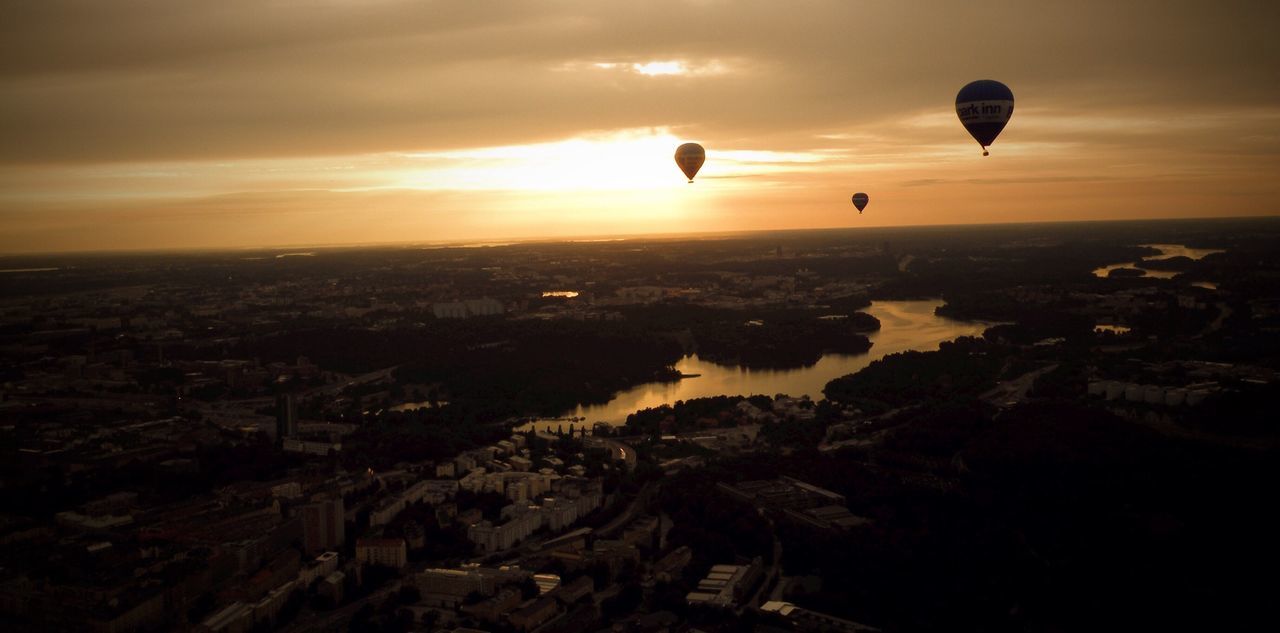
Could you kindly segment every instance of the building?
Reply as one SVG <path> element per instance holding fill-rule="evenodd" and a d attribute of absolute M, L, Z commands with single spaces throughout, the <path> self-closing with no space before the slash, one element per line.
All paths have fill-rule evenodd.
<path fill-rule="evenodd" d="M 798 510 L 831 505 L 844 506 L 846 501 L 843 495 L 785 476 L 775 480 L 753 481 L 731 484 L 721 483 L 716 486 L 731 496 L 764 509 L 781 511 L 789 509 Z"/>
<path fill-rule="evenodd" d="M 544 595 L 556 589 L 560 586 L 561 580 L 560 576 L 555 574 L 534 574 L 533 579 L 539 590 L 539 595 Z"/>
<path fill-rule="evenodd" d="M 281 446 L 283 451 L 308 454 L 320 456 L 327 456 L 332 452 L 334 453 L 342 451 L 342 444 L 337 442 L 321 441 L 300 440 L 293 438 L 288 438 L 283 441 Z"/>
<path fill-rule="evenodd" d="M 435 465 L 435 477 L 455 477 L 457 472 L 456 463 L 452 461 L 444 462 Z"/>
<path fill-rule="evenodd" d="M 786 517 L 806 526 L 826 530 L 850 529 L 871 523 L 869 519 L 853 515 L 845 506 L 831 505 L 807 509 L 800 511 L 789 509 L 784 511 Z"/>
<path fill-rule="evenodd" d="M 453 462 L 455 467 L 455 475 L 468 473 L 477 467 L 477 461 L 474 456 L 464 453 L 454 458 Z"/>
<path fill-rule="evenodd" d="M 356 545 L 356 558 L 361 564 L 378 565 L 399 569 L 404 567 L 407 563 L 407 547 L 404 539 L 358 539 Z"/>
<path fill-rule="evenodd" d="M 655 579 L 660 582 L 673 582 L 680 578 L 684 569 L 692 559 L 692 550 L 687 546 L 681 546 L 665 556 L 654 564 L 652 573 Z"/>
<path fill-rule="evenodd" d="M 298 433 L 298 425 L 296 401 L 292 393 L 282 393 L 277 396 L 276 403 L 276 436 L 277 442 L 292 437 Z"/>
<path fill-rule="evenodd" d="M 513 567 L 483 568 L 472 564 L 458 569 L 428 569 L 418 574 L 415 579 L 425 604 L 432 606 L 454 608 L 473 592 L 486 596 L 492 596 L 503 586 L 522 582 L 531 575 L 527 572 Z"/>
<path fill-rule="evenodd" d="M 310 554 L 338 549 L 345 543 L 344 505 L 341 497 L 319 501 L 299 506 L 298 511 L 301 517 L 304 549 Z"/>
<path fill-rule="evenodd" d="M 435 515 L 437 523 L 442 526 L 446 526 L 451 525 L 458 516 L 458 508 L 456 503 L 452 502 L 448 502 L 439 504 L 435 507 Z"/>
<path fill-rule="evenodd" d="M 493 597 L 474 604 L 462 606 L 460 610 L 464 613 L 486 622 L 499 623 L 502 617 L 518 607 L 521 602 L 521 591 L 515 587 L 508 587 L 497 592 Z"/>
<path fill-rule="evenodd" d="M 380 500 L 378 503 L 370 512 L 369 523 L 371 527 L 376 527 L 388 524 L 403 511 L 406 506 L 405 500 L 400 494 Z"/>
<path fill-rule="evenodd" d="M 253 606 L 240 602 L 234 602 L 203 621 L 198 629 L 202 633 L 246 633 L 253 627 L 254 621 L 253 617 L 254 611 Z"/>
<path fill-rule="evenodd" d="M 585 514 L 577 501 L 558 497 L 546 499 L 540 511 L 544 518 L 544 522 L 551 532 L 559 532 L 569 527 Z"/>
<path fill-rule="evenodd" d="M 459 487 L 470 492 L 481 492 L 484 488 L 486 484 L 486 474 L 484 468 L 473 469 L 459 480 Z"/>
<path fill-rule="evenodd" d="M 755 585 L 762 575 L 762 560 L 757 556 L 750 565 L 714 565 L 706 577 L 700 581 L 696 590 L 687 594 L 686 601 L 691 605 L 698 604 L 721 607 L 734 607 L 747 596 L 747 592 Z"/>
<path fill-rule="evenodd" d="M 424 480 L 415 484 L 407 490 L 403 494 L 409 504 L 417 503 L 424 501 L 433 505 L 438 505 L 455 496 L 460 487 L 458 481 L 450 479 L 440 479 L 436 480 Z"/>
<path fill-rule="evenodd" d="M 328 598 L 333 604 L 337 604 L 341 602 L 344 596 L 345 574 L 340 571 L 335 571 L 324 578 L 319 584 L 317 588 L 317 593 Z"/>
<path fill-rule="evenodd" d="M 526 482 L 518 481 L 505 486 L 505 495 L 512 503 L 519 504 L 525 503 L 529 501 L 529 488 Z"/>
<path fill-rule="evenodd" d="M 594 591 L 594 582 L 589 575 L 585 575 L 566 585 L 562 585 L 555 593 L 555 597 L 563 604 L 568 605 L 573 604 L 592 595 Z"/>
<path fill-rule="evenodd" d="M 657 517 L 647 516 L 635 520 L 624 529 L 622 540 L 640 547 L 653 547 L 658 529 L 659 521 Z"/>
<path fill-rule="evenodd" d="M 469 508 L 455 512 L 455 518 L 460 525 L 469 526 L 479 523 L 483 520 L 483 512 L 478 508 Z"/>
<path fill-rule="evenodd" d="M 489 316 L 502 314 L 504 310 L 502 303 L 490 298 L 484 298 L 455 302 L 434 303 L 432 307 L 433 313 L 437 319 L 463 319 L 476 316 Z"/>
<path fill-rule="evenodd" d="M 426 532 L 422 524 L 415 521 L 409 521 L 404 523 L 402 530 L 404 538 L 409 548 L 413 550 L 419 550 L 426 546 Z"/>
<path fill-rule="evenodd" d="M 284 605 L 295 589 L 295 581 L 289 581 L 270 591 L 262 598 L 253 605 L 253 619 L 256 626 L 269 625 L 275 622 Z"/>
<path fill-rule="evenodd" d="M 270 490 L 273 497 L 287 499 L 296 499 L 302 497 L 302 486 L 297 482 L 287 482 L 270 487 Z"/>
<path fill-rule="evenodd" d="M 467 531 L 467 536 L 482 551 L 487 553 L 508 550 L 528 537 L 542 525 L 542 516 L 536 507 L 511 505 L 503 509 L 503 516 L 509 519 L 504 523 L 496 526 L 490 521 L 482 521 L 470 526 Z"/>
<path fill-rule="evenodd" d="M 420 502 L 425 502 L 433 504 L 440 504 L 453 497 L 459 489 L 459 482 L 454 480 L 422 480 L 414 484 L 402 492 L 384 499 L 370 512 L 370 526 L 374 527 L 388 524 L 406 508 L 411 505 Z"/>
<path fill-rule="evenodd" d="M 536 600 L 531 604 L 511 614 L 508 619 L 509 623 L 518 630 L 527 631 L 538 627 L 559 615 L 559 608 L 555 599 L 550 597 L 543 597 Z"/>
<path fill-rule="evenodd" d="M 881 629 L 798 607 L 788 602 L 776 601 L 767 601 L 759 608 L 762 613 L 774 614 L 792 623 L 797 630 L 804 631 L 843 633 L 875 633 Z"/>
<path fill-rule="evenodd" d="M 312 561 L 301 567 L 298 576 L 298 584 L 304 588 L 336 571 L 339 560 L 338 552 L 329 551 L 321 554 Z"/>
<path fill-rule="evenodd" d="M 591 557 L 594 561 L 606 564 L 612 573 L 616 574 L 628 561 L 638 563 L 641 558 L 638 548 L 631 544 L 621 540 L 603 539 L 597 539 L 592 544 Z"/>

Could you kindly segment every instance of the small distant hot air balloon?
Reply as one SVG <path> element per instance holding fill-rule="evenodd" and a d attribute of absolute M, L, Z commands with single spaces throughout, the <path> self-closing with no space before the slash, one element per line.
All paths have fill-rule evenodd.
<path fill-rule="evenodd" d="M 869 198 L 867 194 L 859 192 L 852 195 L 852 202 L 859 212 L 861 214 L 863 210 L 868 204 Z"/>
<path fill-rule="evenodd" d="M 676 151 L 674 156 L 676 163 L 689 180 L 688 183 L 693 183 L 693 179 L 705 161 L 705 151 L 703 147 L 696 143 L 686 143 L 679 146 Z"/>
<path fill-rule="evenodd" d="M 965 85 L 958 93 L 956 99 L 956 109 L 959 119 L 968 131 L 982 147 L 984 157 L 989 154 L 986 148 L 991 145 L 1007 124 L 1013 112 L 1014 106 L 1014 98 L 1010 89 L 1002 83 L 994 80 L 978 80 Z"/>

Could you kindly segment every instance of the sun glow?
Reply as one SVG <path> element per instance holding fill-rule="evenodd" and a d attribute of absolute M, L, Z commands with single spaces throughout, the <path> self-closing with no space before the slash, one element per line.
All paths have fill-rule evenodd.
<path fill-rule="evenodd" d="M 454 151 L 418 153 L 407 155 L 413 160 L 406 177 L 390 186 L 422 189 L 493 190 L 623 190 L 668 188 L 684 184 L 669 156 L 680 140 L 666 131 L 644 132 L 628 131 L 538 144 L 478 148 Z"/>
<path fill-rule="evenodd" d="M 631 66 L 634 71 L 640 74 L 648 76 L 669 75 L 679 75 L 688 73 L 688 70 L 682 62 L 676 61 L 655 61 L 642 64 L 632 64 Z"/>
<path fill-rule="evenodd" d="M 681 188 L 685 183 L 673 161 L 674 148 L 686 140 L 665 129 L 642 129 L 586 136 L 548 143 L 407 154 L 414 163 L 391 187 L 422 189 L 571 191 L 579 190 L 647 190 Z M 810 168 L 828 159 L 823 154 L 807 152 L 780 152 L 720 149 L 710 146 L 708 150 L 708 162 L 697 178 L 705 180 Z"/>
<path fill-rule="evenodd" d="M 741 64 L 730 60 L 725 61 L 714 59 L 698 63 L 682 60 L 654 60 L 639 62 L 615 61 L 600 61 L 585 63 L 581 61 L 568 62 L 555 68 L 560 71 L 577 71 L 588 70 L 620 72 L 648 77 L 699 77 L 721 75 L 741 70 Z"/>

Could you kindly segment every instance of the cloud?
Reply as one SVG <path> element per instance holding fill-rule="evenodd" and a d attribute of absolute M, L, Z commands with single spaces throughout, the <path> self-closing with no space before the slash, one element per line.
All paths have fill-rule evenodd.
<path fill-rule="evenodd" d="M 629 147 L 617 137 L 647 129 L 705 144 L 712 157 L 704 177 L 733 190 L 716 204 L 740 203 L 755 185 L 833 195 L 850 181 L 941 192 L 977 180 L 1045 186 L 1110 178 L 1147 182 L 1163 177 L 1193 177 L 1208 189 L 1280 194 L 1271 184 L 1280 164 L 1280 48 L 1274 35 L 1280 4 L 1238 0 L 1032 3 L 1003 0 L 891 2 L 812 0 L 800 3 L 657 0 L 638 4 L 592 0 L 457 2 L 410 0 L 228 0 L 196 3 L 167 0 L 45 0 L 13 4 L 0 22 L 0 213 L 30 219 L 26 209 L 65 206 L 93 218 L 94 202 L 149 207 L 156 199 L 227 201 L 226 195 L 363 200 L 352 193 L 382 189 L 467 189 L 493 196 L 467 199 L 480 208 L 506 208 L 505 190 L 577 187 L 552 175 L 564 172 L 489 155 L 496 148 L 530 148 L 540 163 L 566 162 L 553 151 Z M 953 95 L 967 80 L 1001 78 L 1017 95 L 1019 111 L 985 163 L 954 119 Z M 775 221 L 823 222 L 820 216 L 774 214 Z M 472 232 L 509 228 L 455 221 Z M 246 205 L 270 223 L 271 205 Z M 765 199 L 791 209 L 789 198 Z M 670 159 L 654 145 L 655 162 Z"/>
<path fill-rule="evenodd" d="M 929 110 L 947 114 L 954 90 L 970 79 L 989 74 L 1012 84 L 1020 99 L 1089 115 L 1132 105 L 1173 113 L 1275 105 L 1280 89 L 1273 80 L 1278 54 L 1270 33 L 1278 9 L 1267 3 L 1086 3 L 1049 7 L 1000 2 L 923 2 L 908 8 L 882 3 L 815 1 L 788 8 L 769 2 L 536 3 L 370 2 L 303 1 L 191 3 L 148 1 L 49 0 L 12 7 L 0 31 L 0 87 L 6 126 L 0 159 L 10 162 L 146 160 L 315 155 L 494 145 L 564 138 L 590 130 L 666 125 L 689 127 L 717 139 L 816 129 L 825 133 Z M 608 77 L 555 70 L 585 60 L 627 68 Z M 697 81 L 653 82 L 652 78 L 691 78 Z"/>

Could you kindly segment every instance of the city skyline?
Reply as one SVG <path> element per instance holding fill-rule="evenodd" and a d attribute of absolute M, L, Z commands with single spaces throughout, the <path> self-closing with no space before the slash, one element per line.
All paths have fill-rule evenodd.
<path fill-rule="evenodd" d="M 154 2 L 52 2 L 22 7 L 4 24 L 0 78 L 5 142 L 0 145 L 0 252 L 224 248 L 295 244 L 398 243 L 914 225 L 1275 215 L 1280 161 L 1280 90 L 1272 79 L 1280 53 L 1269 37 L 1278 9 L 1266 3 L 1113 5 L 1101 2 L 1053 9 L 1001 3 L 915 5 L 815 2 L 784 11 L 769 3 L 671 2 L 634 7 L 603 3 L 498 3 L 476 6 L 388 1 L 372 3 L 221 3 L 216 9 Z M 956 119 L 952 101 L 961 85 L 980 77 L 1005 81 L 1018 99 L 1018 111 L 986 159 Z M 708 160 L 695 185 L 686 185 L 670 155 L 686 139 L 706 145 Z M 871 203 L 860 217 L 848 201 L 853 190 L 870 193 Z"/>

